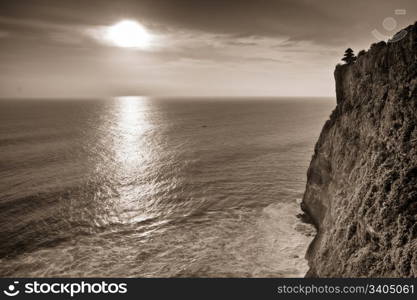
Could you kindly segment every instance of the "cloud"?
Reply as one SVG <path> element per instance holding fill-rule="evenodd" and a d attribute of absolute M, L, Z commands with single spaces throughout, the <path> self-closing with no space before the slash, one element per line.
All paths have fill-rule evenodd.
<path fill-rule="evenodd" d="M 52 87 L 54 92 L 70 87 L 80 94 L 84 92 L 100 94 L 104 92 L 145 91 L 150 94 L 203 94 L 220 93 L 237 95 L 262 94 L 293 95 L 299 93 L 315 95 L 330 95 L 334 94 L 333 77 L 333 68 L 347 47 L 364 48 L 374 41 L 372 29 L 381 30 L 384 18 L 392 16 L 395 9 L 406 8 L 407 15 L 397 17 L 398 27 L 414 22 L 417 17 L 417 2 L 413 0 L 386 1 L 374 0 L 361 1 L 307 0 L 209 0 L 70 0 L 1 0 L 0 5 L 0 18 L 2 45 L 0 49 L 0 65 L 5 86 L 24 79 L 30 93 L 41 94 Z M 102 37 L 107 27 L 123 19 L 134 19 L 143 24 L 154 36 L 154 43 L 149 51 L 116 48 Z"/>
<path fill-rule="evenodd" d="M 343 1 L 323 0 L 319 1 L 299 0 L 245 0 L 235 1 L 213 0 L 143 0 L 139 1 L 129 0 L 93 0 L 85 1 L 79 0 L 65 1 L 37 0 L 15 1 L 5 0 L 0 3 L 0 15 L 8 16 L 17 20 L 28 20 L 37 27 L 52 24 L 56 26 L 106 26 L 124 18 L 134 18 L 153 30 L 164 32 L 190 30 L 214 34 L 222 34 L 246 37 L 256 36 L 276 38 L 287 37 L 289 41 L 308 41 L 321 45 L 340 46 L 362 40 L 372 38 L 371 31 L 383 22 L 384 18 L 394 15 L 394 9 L 403 8 L 407 10 L 407 15 L 398 20 L 405 24 L 412 22 L 416 19 L 417 3 L 413 0 L 383 1 L 376 0 L 360 1 Z M 42 20 L 34 22 L 34 18 Z"/>
<path fill-rule="evenodd" d="M 9 36 L 10 33 L 6 31 L 1 31 L 0 29 L 0 38 L 4 38 Z"/>

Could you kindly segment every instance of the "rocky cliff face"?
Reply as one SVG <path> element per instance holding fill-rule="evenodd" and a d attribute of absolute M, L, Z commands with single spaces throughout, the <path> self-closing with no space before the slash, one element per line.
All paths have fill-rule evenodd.
<path fill-rule="evenodd" d="M 401 41 L 374 44 L 369 51 L 361 55 L 354 64 L 337 66 L 335 72 L 337 99 L 337 105 L 330 118 L 324 126 L 316 147 L 308 172 L 307 185 L 302 204 L 302 208 L 312 219 L 318 230 L 318 234 L 306 254 L 311 269 L 306 276 L 333 277 L 417 277 L 417 23 L 405 29 L 408 33 Z"/>

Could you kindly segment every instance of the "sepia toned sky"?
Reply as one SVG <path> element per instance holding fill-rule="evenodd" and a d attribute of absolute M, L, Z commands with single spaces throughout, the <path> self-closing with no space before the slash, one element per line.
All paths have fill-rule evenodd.
<path fill-rule="evenodd" d="M 0 97 L 96 97 L 128 95 L 175 96 L 334 96 L 333 70 L 347 47 L 352 47 L 356 52 L 383 38 L 387 38 L 402 28 L 417 21 L 417 1 L 357 0 L 344 1 L 336 0 L 169 0 L 70 0 L 0 0 Z M 102 35 L 109 27 L 122 20 L 134 20 L 143 25 L 152 38 L 151 45 L 145 49 L 131 48 L 121 48 L 105 40 Z M 405 14 L 395 14 L 396 9 L 405 9 Z"/>

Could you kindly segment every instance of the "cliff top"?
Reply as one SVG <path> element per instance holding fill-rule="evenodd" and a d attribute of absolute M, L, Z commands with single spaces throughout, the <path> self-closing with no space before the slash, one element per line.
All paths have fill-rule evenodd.
<path fill-rule="evenodd" d="M 350 105 L 354 105 L 360 103 L 363 95 L 355 93 L 355 90 L 351 88 L 361 81 L 364 83 L 377 82 L 380 87 L 389 85 L 413 82 L 413 78 L 417 78 L 417 22 L 411 25 L 395 34 L 388 42 L 383 41 L 372 44 L 368 51 L 361 51 L 355 62 L 348 64 L 338 64 L 335 69 L 336 93 L 338 105 L 350 100 Z"/>
<path fill-rule="evenodd" d="M 387 41 L 382 41 L 371 44 L 370 48 L 366 51 L 367 50 L 362 50 L 358 52 L 357 61 L 353 63 L 349 64 L 336 64 L 336 70 L 340 70 L 345 69 L 352 66 L 356 64 L 360 61 L 370 57 L 382 51 L 394 49 L 398 47 L 410 47 L 416 50 L 417 46 L 417 20 L 414 24 L 410 25 L 394 34 L 392 38 Z"/>

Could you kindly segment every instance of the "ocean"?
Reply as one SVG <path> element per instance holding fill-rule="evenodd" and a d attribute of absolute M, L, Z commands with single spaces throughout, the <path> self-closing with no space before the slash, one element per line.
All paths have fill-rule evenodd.
<path fill-rule="evenodd" d="M 299 205 L 305 186 L 307 169 L 320 131 L 335 104 L 333 98 L 286 98 L 164 99 L 141 97 L 119 97 L 110 99 L 0 100 L 0 277 L 303 277 L 308 268 L 303 255 L 315 233 L 311 225 L 301 222 L 297 216 L 300 212 Z"/>

